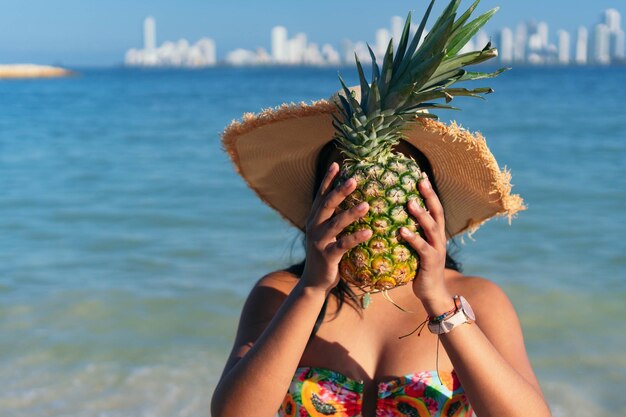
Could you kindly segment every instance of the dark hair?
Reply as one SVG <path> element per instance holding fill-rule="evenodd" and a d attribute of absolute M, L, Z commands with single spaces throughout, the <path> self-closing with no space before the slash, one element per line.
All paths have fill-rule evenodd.
<path fill-rule="evenodd" d="M 352 290 L 343 280 L 339 280 L 338 284 L 330 290 L 330 295 L 335 296 L 338 301 L 338 306 L 337 313 L 340 311 L 347 299 L 351 301 L 356 310 L 360 312 L 360 303 L 357 301 L 358 297 Z M 334 141 L 330 141 L 321 150 L 317 158 L 317 165 L 314 192 L 316 194 L 326 172 L 326 169 L 332 153 L 335 149 Z M 412 156 L 422 171 L 426 172 L 436 194 L 439 195 L 435 177 L 434 177 L 431 165 L 425 155 L 416 148 L 412 147 Z M 449 249 L 446 252 L 445 267 L 460 272 L 462 271 L 462 266 L 450 253 L 450 246 L 454 247 L 454 253 L 458 252 L 458 246 L 455 240 L 451 238 L 448 242 Z M 327 297 L 317 318 L 313 329 L 309 339 L 309 342 L 314 338 L 325 317 L 328 303 Z M 302 261 L 287 268 L 286 271 L 298 277 L 302 275 L 304 270 L 305 260 Z M 303 241 L 307 237 L 303 235 Z"/>

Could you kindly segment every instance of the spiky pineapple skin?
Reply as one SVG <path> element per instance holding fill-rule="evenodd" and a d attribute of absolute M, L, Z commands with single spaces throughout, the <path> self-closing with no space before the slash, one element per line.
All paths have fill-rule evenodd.
<path fill-rule="evenodd" d="M 399 228 L 405 227 L 414 232 L 421 232 L 421 228 L 407 211 L 406 204 L 411 200 L 415 200 L 423 207 L 423 199 L 418 190 L 418 185 L 422 178 L 421 170 L 414 160 L 398 153 L 394 153 L 375 162 L 345 160 L 342 165 L 338 183 L 342 183 L 351 178 L 357 179 L 356 189 L 340 206 L 340 210 L 347 210 L 364 201 L 369 204 L 369 210 L 365 216 L 345 229 L 342 235 L 353 233 L 359 230 L 368 229 L 372 230 L 372 237 L 366 242 L 362 243 L 345 253 L 339 264 L 339 274 L 342 279 L 367 291 L 390 289 L 408 283 L 414 278 L 419 266 L 419 255 L 399 234 Z"/>

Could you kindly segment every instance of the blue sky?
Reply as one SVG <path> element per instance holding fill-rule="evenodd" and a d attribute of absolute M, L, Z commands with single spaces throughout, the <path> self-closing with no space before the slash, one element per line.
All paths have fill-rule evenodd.
<path fill-rule="evenodd" d="M 178 0 L 174 1 L 124 0 L 93 1 L 89 0 L 0 0 L 0 63 L 13 62 L 58 63 L 69 65 L 119 65 L 127 48 L 141 46 L 141 26 L 144 16 L 153 15 L 157 21 L 158 42 L 183 38 L 194 41 L 204 36 L 212 37 L 217 43 L 218 58 L 222 58 L 229 51 L 238 47 L 253 49 L 259 46 L 269 48 L 269 32 L 272 27 L 279 24 L 286 26 L 291 35 L 301 31 L 307 33 L 310 42 L 330 43 L 338 47 L 342 39 L 373 41 L 375 29 L 388 26 L 393 15 L 405 16 L 410 9 L 420 18 L 428 0 L 318 0 L 314 1 L 262 0 Z M 482 0 L 478 11 L 485 11 L 498 5 L 502 7 L 485 29 L 490 31 L 531 19 L 549 22 L 551 38 L 557 29 L 573 30 L 580 25 L 589 26 L 596 23 L 602 10 L 610 7 L 617 8 L 626 19 L 626 3 L 622 0 L 601 0 L 572 2 L 564 0 Z M 448 0 L 437 0 L 436 11 L 440 11 Z M 470 6 L 472 0 L 464 0 L 462 7 Z"/>

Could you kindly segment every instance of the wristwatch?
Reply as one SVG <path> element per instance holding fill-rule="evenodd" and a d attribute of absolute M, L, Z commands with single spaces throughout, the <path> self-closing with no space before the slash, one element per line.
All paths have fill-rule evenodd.
<path fill-rule="evenodd" d="M 438 322 L 429 322 L 428 327 L 431 333 L 440 334 L 448 333 L 456 327 L 466 323 L 470 324 L 475 321 L 475 315 L 470 305 L 464 297 L 456 295 L 454 299 L 456 307 L 456 312 L 450 316 Z"/>

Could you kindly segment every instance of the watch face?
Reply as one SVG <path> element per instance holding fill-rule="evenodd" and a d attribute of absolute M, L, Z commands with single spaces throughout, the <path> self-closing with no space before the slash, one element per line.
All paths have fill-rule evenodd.
<path fill-rule="evenodd" d="M 475 320 L 475 315 L 471 307 L 467 301 L 463 296 L 459 296 L 459 300 L 462 308 L 468 318 L 473 321 Z"/>

